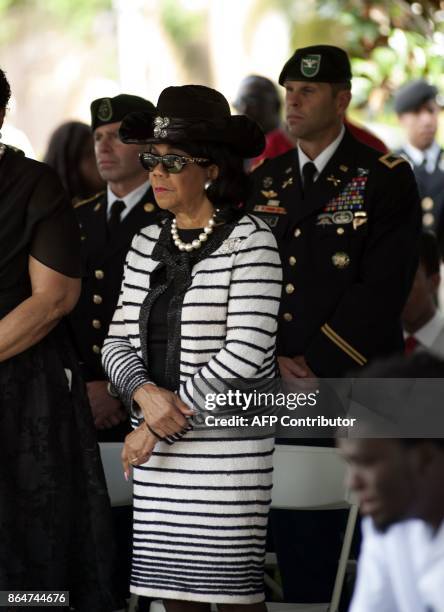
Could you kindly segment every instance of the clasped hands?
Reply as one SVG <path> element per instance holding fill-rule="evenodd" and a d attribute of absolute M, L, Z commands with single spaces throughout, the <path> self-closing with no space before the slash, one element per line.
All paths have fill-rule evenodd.
<path fill-rule="evenodd" d="M 141 465 L 147 461 L 151 455 L 155 445 L 159 439 L 179 433 L 188 429 L 187 416 L 192 416 L 193 412 L 176 394 L 166 389 L 151 384 L 147 384 L 138 388 L 132 397 L 138 404 L 143 414 L 144 422 L 132 432 L 126 436 L 121 456 L 125 477 L 128 478 L 130 465 Z"/>

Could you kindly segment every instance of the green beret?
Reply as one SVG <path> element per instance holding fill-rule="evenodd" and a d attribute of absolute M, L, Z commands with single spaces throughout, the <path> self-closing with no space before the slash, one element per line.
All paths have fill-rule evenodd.
<path fill-rule="evenodd" d="M 152 112 L 156 109 L 153 104 L 147 100 L 138 96 L 126 94 L 121 94 L 111 98 L 107 97 L 94 100 L 91 104 L 91 125 L 93 132 L 98 126 L 122 121 L 125 116 L 131 112 L 146 111 Z"/>
<path fill-rule="evenodd" d="M 394 99 L 394 104 L 395 112 L 398 114 L 415 111 L 425 103 L 431 100 L 435 100 L 438 93 L 438 89 L 423 79 L 418 79 L 409 82 L 401 87 L 396 93 Z"/>
<path fill-rule="evenodd" d="M 338 47 L 327 45 L 317 45 L 313 46 L 297 49 L 293 55 L 286 63 L 283 68 L 279 77 L 279 84 L 284 85 L 286 80 L 336 83 L 350 82 L 352 77 L 350 62 L 346 52 Z"/>

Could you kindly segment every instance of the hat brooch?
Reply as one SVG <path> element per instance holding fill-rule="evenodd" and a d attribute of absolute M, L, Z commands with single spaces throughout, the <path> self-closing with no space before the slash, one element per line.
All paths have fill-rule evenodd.
<path fill-rule="evenodd" d="M 154 120 L 154 128 L 153 133 L 155 138 L 167 138 L 167 131 L 166 129 L 170 123 L 170 119 L 167 117 L 156 116 Z"/>

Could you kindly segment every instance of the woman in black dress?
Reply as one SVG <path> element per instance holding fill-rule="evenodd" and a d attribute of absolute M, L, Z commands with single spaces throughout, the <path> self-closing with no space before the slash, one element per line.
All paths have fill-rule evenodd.
<path fill-rule="evenodd" d="M 74 307 L 80 291 L 79 236 L 72 209 L 55 174 L 47 166 L 26 158 L 0 143 L 0 591 L 21 590 L 70 590 L 70 604 L 78 611 L 110 612 L 114 607 L 108 579 L 110 558 L 108 526 L 109 503 L 88 404 L 61 321 L 62 317 Z M 11 91 L 4 72 L 0 70 L 0 128 Z"/>

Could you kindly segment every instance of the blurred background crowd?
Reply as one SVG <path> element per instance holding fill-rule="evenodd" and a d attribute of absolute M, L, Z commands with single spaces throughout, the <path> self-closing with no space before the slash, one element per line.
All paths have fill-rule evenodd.
<path fill-rule="evenodd" d="M 444 92 L 444 3 L 438 1 L 428 2 L 345 0 L 245 0 L 238 2 L 219 0 L 87 0 L 0 0 L 0 47 L 3 67 L 7 74 L 14 94 L 3 131 L 3 141 L 21 148 L 27 155 L 43 160 L 51 133 L 65 120 L 89 121 L 89 105 L 94 98 L 116 95 L 123 91 L 155 100 L 163 88 L 171 84 L 197 83 L 215 87 L 233 103 L 242 79 L 249 74 L 259 74 L 276 81 L 281 67 L 293 49 L 322 41 L 344 47 L 353 59 L 353 98 L 350 118 L 366 125 L 391 148 L 400 147 L 403 138 L 393 107 L 393 94 L 403 83 L 421 76 Z"/>

